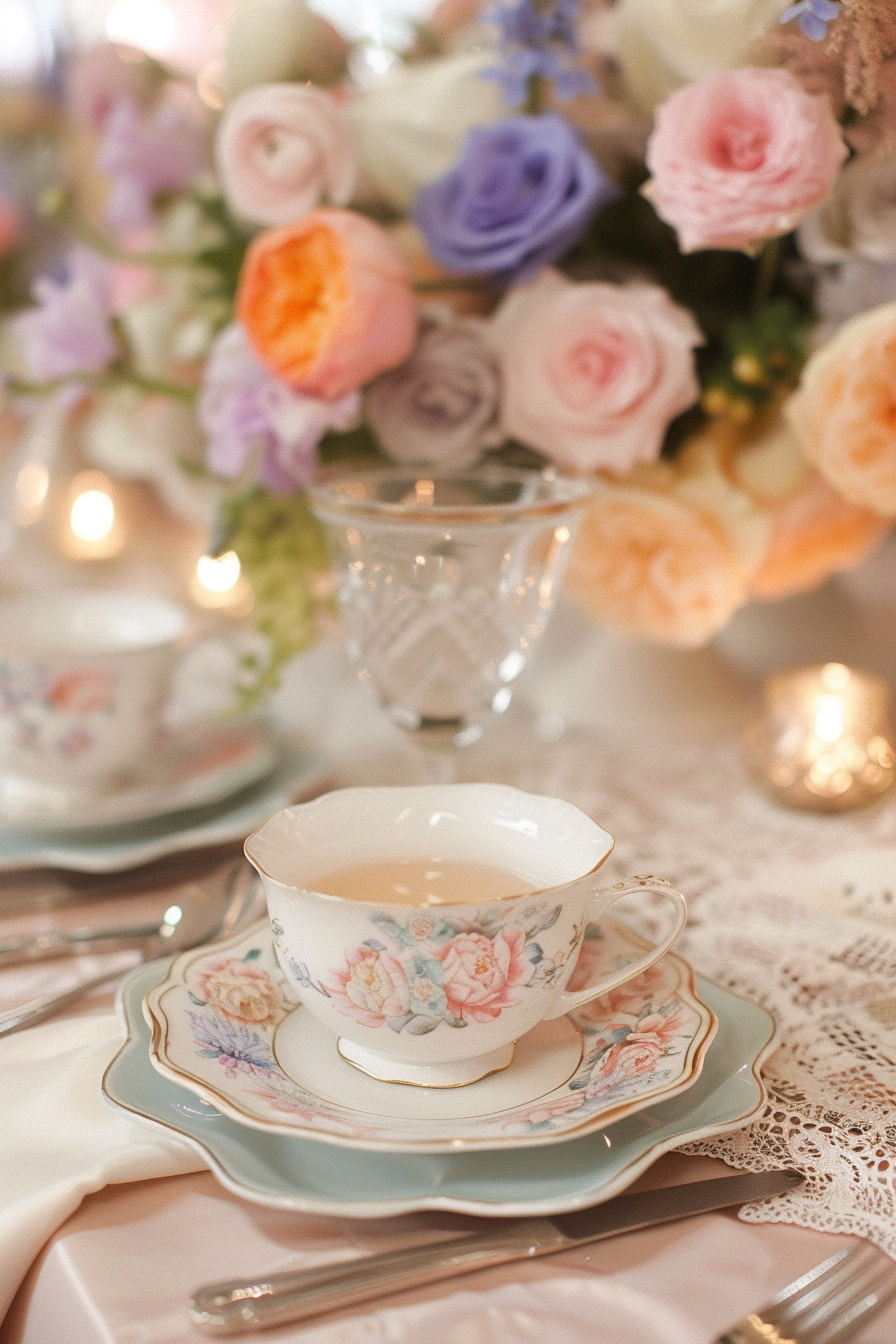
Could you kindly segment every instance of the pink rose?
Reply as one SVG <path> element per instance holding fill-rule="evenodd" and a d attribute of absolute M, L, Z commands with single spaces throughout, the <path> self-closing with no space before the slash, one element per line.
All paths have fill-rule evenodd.
<path fill-rule="evenodd" d="M 407 979 L 401 963 L 385 951 L 362 945 L 346 954 L 346 970 L 335 971 L 328 986 L 335 1008 L 365 1026 L 380 1027 L 390 1018 L 404 1016 L 408 1013 L 410 997 Z"/>
<path fill-rule="evenodd" d="M 260 1027 L 274 1026 L 283 1015 L 284 1009 L 278 989 L 266 971 L 239 958 L 220 958 L 205 964 L 202 971 L 197 975 L 194 988 L 197 995 L 228 1018 Z"/>
<path fill-rule="evenodd" d="M 664 1047 L 659 1040 L 633 1035 L 625 1041 L 613 1046 L 604 1060 L 598 1073 L 601 1079 L 611 1078 L 614 1084 L 651 1072 L 662 1054 Z M 592 1096 L 592 1084 L 586 1090 L 586 1096 Z M 599 1082 L 594 1091 L 603 1090 Z"/>
<path fill-rule="evenodd" d="M 674 93 L 657 111 L 645 158 L 652 177 L 644 191 L 662 218 L 676 229 L 683 252 L 709 248 L 752 249 L 758 241 L 785 234 L 830 191 L 848 151 L 827 99 L 809 94 L 785 69 L 746 68 L 716 72 Z"/>
<path fill-rule="evenodd" d="M 47 699 L 55 710 L 80 715 L 102 712 L 113 707 L 115 696 L 115 678 L 111 673 L 99 668 L 75 668 L 60 674 L 53 682 L 47 692 Z"/>
<path fill-rule="evenodd" d="M 699 396 L 692 351 L 703 340 L 694 320 L 659 287 L 642 283 L 622 287 L 601 283 L 573 283 L 555 271 L 545 271 L 534 281 L 511 290 L 492 321 L 491 338 L 499 354 L 505 384 L 501 416 L 505 433 L 548 455 L 562 467 L 579 473 L 602 468 L 621 475 L 638 463 L 657 459 L 668 423 Z"/>
<path fill-rule="evenodd" d="M 503 1009 L 519 1002 L 518 987 L 527 983 L 532 974 L 533 967 L 524 954 L 526 940 L 524 930 L 512 925 L 502 930 L 492 939 L 478 932 L 458 933 L 434 953 L 443 964 L 444 989 L 450 1011 L 464 1020 L 487 1022 L 499 1016 Z"/>
<path fill-rule="evenodd" d="M 301 84 L 281 83 L 251 88 L 237 97 L 226 107 L 217 134 L 216 157 L 227 200 L 235 213 L 252 222 L 269 225 L 287 225 L 303 217 L 324 201 L 334 205 L 345 205 L 354 193 L 357 171 L 352 133 L 337 101 L 326 91 Z"/>

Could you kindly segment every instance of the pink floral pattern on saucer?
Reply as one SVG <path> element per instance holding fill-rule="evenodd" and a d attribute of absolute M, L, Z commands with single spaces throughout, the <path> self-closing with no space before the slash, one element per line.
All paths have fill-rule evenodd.
<path fill-rule="evenodd" d="M 259 924 L 212 948 L 197 949 L 175 958 L 165 980 L 148 995 L 143 1008 L 152 1027 L 151 1061 L 159 1072 L 196 1092 L 227 1115 L 254 1128 L 361 1147 L 397 1151 L 451 1151 L 548 1143 L 588 1132 L 689 1087 L 696 1080 L 716 1026 L 715 1015 L 697 998 L 690 966 L 670 953 L 639 977 L 590 1004 L 568 1021 L 581 1038 L 581 1057 L 576 1052 L 563 1085 L 533 1089 L 521 1103 L 508 1104 L 510 1068 L 470 1087 L 450 1090 L 450 1102 L 426 1089 L 408 1088 L 364 1078 L 338 1057 L 336 1038 L 300 1008 L 278 964 L 270 928 Z M 604 971 L 632 960 L 646 945 L 624 925 L 609 921 L 588 928 L 575 977 Z M 278 1060 L 277 1033 L 286 1020 L 301 1034 L 302 1050 L 317 1060 L 300 1083 Z M 353 1102 L 333 1100 L 332 1079 L 346 1069 Z M 354 1095 L 363 1080 L 363 1105 Z"/>

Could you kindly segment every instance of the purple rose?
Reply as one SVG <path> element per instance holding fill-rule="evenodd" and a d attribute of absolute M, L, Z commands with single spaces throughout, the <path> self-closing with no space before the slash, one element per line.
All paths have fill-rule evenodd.
<path fill-rule="evenodd" d="M 494 425 L 498 406 L 500 381 L 497 356 L 481 335 L 476 320 L 467 319 L 434 326 L 424 332 L 406 363 L 371 382 L 365 394 L 365 415 L 386 453 L 397 462 L 459 467 L 471 463 L 479 456 L 487 429 Z"/>
<path fill-rule="evenodd" d="M 199 422 L 208 437 L 207 464 L 213 473 L 231 479 L 240 475 L 250 464 L 252 457 L 258 457 L 258 475 L 264 486 L 286 495 L 308 479 L 315 465 L 317 444 L 328 429 L 348 430 L 356 420 L 360 404 L 359 393 L 353 392 L 332 402 L 301 394 L 271 375 L 254 354 L 239 323 L 232 323 L 219 334 L 207 361 L 198 407 Z"/>
<path fill-rule="evenodd" d="M 474 128 L 468 135 L 459 163 L 445 176 L 420 189 L 413 214 L 437 263 L 462 274 L 487 274 L 502 286 L 528 279 L 566 252 L 581 236 L 595 213 L 618 195 L 618 188 L 604 175 L 569 124 L 556 114 L 510 116 L 491 126 Z"/>
<path fill-rule="evenodd" d="M 81 374 L 99 373 L 121 354 L 110 324 L 112 312 L 112 267 L 102 258 L 85 247 L 77 247 L 69 254 L 63 277 L 43 276 L 35 281 L 32 291 L 38 306 L 17 316 L 9 325 L 21 344 L 27 376 L 37 382 L 61 380 Z"/>

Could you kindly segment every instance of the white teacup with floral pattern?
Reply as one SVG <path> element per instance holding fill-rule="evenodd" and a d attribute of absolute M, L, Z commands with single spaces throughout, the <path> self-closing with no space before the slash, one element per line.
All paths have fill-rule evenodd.
<path fill-rule="evenodd" d="M 113 786 L 118 777 L 138 767 L 157 729 L 171 671 L 188 634 L 189 614 L 184 608 L 160 596 L 113 590 L 74 589 L 31 593 L 0 602 L 0 795 L 5 815 L 14 818 L 17 806 L 31 808 L 45 801 L 50 817 L 54 798 L 96 794 Z"/>
<path fill-rule="evenodd" d="M 347 788 L 278 812 L 248 839 L 244 850 L 263 880 L 279 963 L 303 1005 L 337 1036 L 342 1057 L 380 1080 L 434 1087 L 453 1087 L 473 1082 L 510 1064 L 516 1040 L 545 1019 L 559 1017 L 641 973 L 668 950 L 687 920 L 683 895 L 659 878 L 640 878 L 597 893 L 594 875 L 613 847 L 612 836 L 568 802 L 493 784 L 457 784 L 444 786 Z M 325 876 L 350 866 L 419 859 L 429 862 L 488 865 L 519 877 L 521 893 L 475 902 L 416 906 L 332 895 L 319 889 Z M 658 893 L 673 906 L 672 928 L 655 948 L 574 993 L 566 990 L 587 926 L 624 895 Z"/>

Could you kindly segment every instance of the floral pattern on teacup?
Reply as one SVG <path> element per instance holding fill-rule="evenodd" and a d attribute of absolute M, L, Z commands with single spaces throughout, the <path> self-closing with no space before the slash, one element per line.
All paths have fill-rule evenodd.
<path fill-rule="evenodd" d="M 70 760 L 90 750 L 96 738 L 89 725 L 96 721 L 94 716 L 112 714 L 116 706 L 116 684 L 114 675 L 106 669 L 87 665 L 58 672 L 50 665 L 38 662 L 24 664 L 0 659 L 0 711 L 11 724 L 13 742 L 18 749 L 33 753 L 49 753 Z"/>
<path fill-rule="evenodd" d="M 449 1123 L 361 1115 L 356 1109 L 324 1098 L 290 1077 L 278 1060 L 275 1045 L 279 1025 L 297 1008 L 294 992 L 283 973 L 267 930 L 257 926 L 231 938 L 226 947 L 182 954 L 174 963 L 167 979 L 147 1001 L 152 1018 L 162 1027 L 159 1056 L 175 1069 L 179 1082 L 200 1081 L 202 1093 L 240 1121 L 294 1133 L 352 1137 L 378 1144 L 433 1139 L 454 1143 L 460 1132 L 466 1141 L 485 1141 L 498 1147 L 525 1135 L 571 1135 L 613 1120 L 692 1080 L 713 1030 L 714 1019 L 692 994 L 685 965 L 673 955 L 664 956 L 658 966 L 590 1004 L 575 1017 L 582 1035 L 583 1056 L 574 1076 L 538 1100 Z M 608 921 L 600 926 L 589 926 L 581 955 L 595 975 L 632 959 L 645 945 L 623 926 Z M 489 937 L 501 931 L 489 924 Z"/>
<path fill-rule="evenodd" d="M 465 923 L 433 911 L 415 911 L 404 920 L 379 912 L 370 917 L 380 937 L 370 937 L 344 954 L 344 966 L 331 969 L 322 986 L 339 1012 L 366 1026 L 423 1036 L 443 1023 L 454 1028 L 496 1020 L 505 1009 L 521 1002 L 526 988 L 555 983 L 581 940 L 581 925 L 573 930 L 567 946 L 548 958 L 537 938 L 556 923 L 562 907 L 533 904 L 502 924 L 507 914 L 499 907 L 480 908 L 475 919 Z"/>

